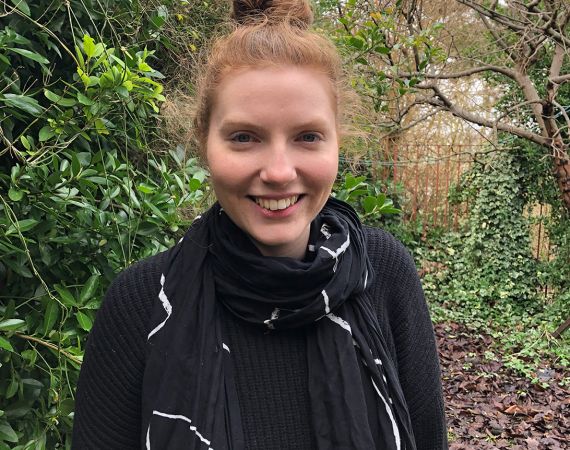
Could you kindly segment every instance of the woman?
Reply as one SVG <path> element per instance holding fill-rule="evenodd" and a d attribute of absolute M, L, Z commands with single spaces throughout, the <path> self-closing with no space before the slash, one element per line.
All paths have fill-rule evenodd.
<path fill-rule="evenodd" d="M 235 31 L 216 42 L 201 73 L 195 126 L 219 203 L 196 220 L 183 239 L 169 251 L 141 262 L 123 272 L 111 286 L 91 334 L 78 386 L 73 448 L 138 449 L 440 449 L 447 448 L 438 362 L 431 323 L 413 262 L 405 249 L 386 232 L 361 226 L 351 207 L 329 197 L 337 172 L 338 148 L 342 130 L 341 67 L 333 44 L 308 30 L 313 16 L 306 0 L 234 0 Z"/>

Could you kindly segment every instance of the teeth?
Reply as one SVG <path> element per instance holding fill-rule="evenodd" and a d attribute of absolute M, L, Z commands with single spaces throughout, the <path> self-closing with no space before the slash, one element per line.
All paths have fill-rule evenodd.
<path fill-rule="evenodd" d="M 255 202 L 260 206 L 264 208 L 272 211 L 281 210 L 285 209 L 292 205 L 296 203 L 298 199 L 298 195 L 287 198 L 278 200 L 273 199 L 269 199 L 255 198 Z"/>

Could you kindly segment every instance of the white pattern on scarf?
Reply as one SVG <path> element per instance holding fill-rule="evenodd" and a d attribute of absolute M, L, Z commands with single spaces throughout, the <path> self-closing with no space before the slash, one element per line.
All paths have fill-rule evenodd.
<path fill-rule="evenodd" d="M 272 322 L 273 321 L 279 318 L 280 309 L 279 308 L 275 308 L 271 315 L 270 319 L 265 320 L 264 322 L 270 330 L 275 328 Z"/>
<path fill-rule="evenodd" d="M 378 395 L 383 402 L 387 413 L 392 424 L 395 442 L 397 450 L 401 450 L 401 440 L 399 431 L 398 426 L 394 417 L 390 406 L 380 392 L 374 380 L 371 381 Z M 392 403 L 391 398 L 389 403 Z"/>
<path fill-rule="evenodd" d="M 160 282 L 161 286 L 161 290 L 159 294 L 159 298 L 168 316 L 157 326 L 148 334 L 147 341 L 157 332 L 162 328 L 170 317 L 172 313 L 172 306 L 168 299 L 164 290 L 165 277 L 162 273 Z"/>
<path fill-rule="evenodd" d="M 325 316 L 326 317 L 346 330 L 352 335 L 352 330 L 350 325 L 343 319 L 337 316 L 332 313 L 330 313 Z"/>
<path fill-rule="evenodd" d="M 190 424 L 190 430 L 194 432 L 201 441 L 208 446 L 208 450 L 213 450 L 213 448 L 209 446 L 211 442 L 202 436 L 197 430 L 195 426 L 191 425 L 192 421 L 188 417 L 181 415 L 177 415 L 164 413 L 154 410 L 153 415 L 164 417 L 170 419 L 181 420 Z M 150 441 L 150 423 L 147 430 L 146 441 L 146 446 L 147 450 L 151 450 Z"/>
<path fill-rule="evenodd" d="M 325 307 L 325 314 L 331 313 L 330 312 L 329 299 L 328 295 L 325 290 L 322 290 L 322 294 L 324 299 Z"/>
<path fill-rule="evenodd" d="M 324 250 L 330 254 L 335 260 L 335 263 L 333 268 L 333 272 L 337 272 L 336 271 L 338 264 L 338 257 L 343 253 L 346 251 L 350 244 L 350 234 L 347 233 L 347 237 L 345 242 L 335 251 L 323 246 L 320 247 L 320 249 Z"/>

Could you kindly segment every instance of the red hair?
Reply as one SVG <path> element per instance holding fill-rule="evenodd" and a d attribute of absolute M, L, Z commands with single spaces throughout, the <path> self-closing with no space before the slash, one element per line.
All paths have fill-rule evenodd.
<path fill-rule="evenodd" d="M 337 107 L 337 118 L 340 110 L 341 86 L 343 79 L 340 57 L 334 45 L 326 38 L 308 29 L 314 18 L 308 0 L 234 0 L 232 17 L 233 21 L 233 32 L 215 41 L 202 67 L 198 69 L 197 92 L 194 119 L 194 130 L 202 151 L 205 147 L 209 128 L 210 115 L 216 99 L 216 90 L 224 77 L 235 70 L 289 65 L 312 68 L 325 74 L 330 80 Z"/>

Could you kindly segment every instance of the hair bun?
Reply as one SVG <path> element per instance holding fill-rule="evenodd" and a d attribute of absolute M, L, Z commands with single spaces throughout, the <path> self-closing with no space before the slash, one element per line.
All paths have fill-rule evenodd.
<path fill-rule="evenodd" d="M 249 25 L 262 22 L 274 23 L 287 22 L 303 28 L 308 28 L 313 22 L 313 13 L 308 0 L 234 0 L 233 5 L 232 18 L 241 25 Z"/>

